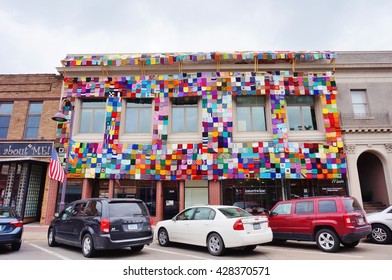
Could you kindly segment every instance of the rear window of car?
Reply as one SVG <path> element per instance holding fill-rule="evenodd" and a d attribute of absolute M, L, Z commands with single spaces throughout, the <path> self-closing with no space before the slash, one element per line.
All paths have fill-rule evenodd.
<path fill-rule="evenodd" d="M 129 217 L 141 215 L 146 216 L 150 215 L 149 214 L 147 208 L 143 203 L 137 202 L 113 202 L 109 203 L 109 211 L 110 217 Z"/>
<path fill-rule="evenodd" d="M 345 210 L 346 208 L 346 212 L 362 211 L 363 210 L 361 206 L 358 201 L 354 198 L 345 198 L 347 199 L 343 199 Z"/>
<path fill-rule="evenodd" d="M 318 212 L 321 213 L 332 213 L 337 212 L 337 208 L 335 200 L 322 200 L 318 201 Z"/>
<path fill-rule="evenodd" d="M 16 217 L 16 213 L 11 209 L 0 209 L 0 219 L 2 218 L 6 219 L 7 218 L 14 218 Z"/>
<path fill-rule="evenodd" d="M 231 207 L 233 208 L 219 208 L 218 210 L 227 218 L 232 218 L 245 217 L 252 216 L 251 214 L 244 210 L 240 208 L 235 208 Z"/>

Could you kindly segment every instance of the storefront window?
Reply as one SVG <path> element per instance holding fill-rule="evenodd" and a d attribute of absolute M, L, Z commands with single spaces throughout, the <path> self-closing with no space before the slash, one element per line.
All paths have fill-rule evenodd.
<path fill-rule="evenodd" d="M 208 181 L 202 181 L 197 180 L 193 181 L 185 181 L 185 208 L 195 205 L 203 205 L 208 204 Z"/>
<path fill-rule="evenodd" d="M 275 180 L 226 180 L 222 181 L 222 187 L 223 205 L 232 205 L 240 207 L 253 214 L 261 214 L 265 210 L 272 208 L 278 200 L 282 200 L 282 189 L 279 182 Z"/>
<path fill-rule="evenodd" d="M 116 180 L 114 190 L 114 198 L 135 198 L 140 199 L 145 202 L 149 210 L 151 216 L 156 216 L 156 182 L 154 181 L 125 180 Z"/>
<path fill-rule="evenodd" d="M 83 181 L 79 179 L 68 179 L 67 182 L 66 190 L 65 195 L 65 205 L 66 205 L 76 200 L 81 199 L 82 193 L 82 189 Z M 56 208 L 58 211 L 59 207 L 61 198 L 62 188 L 62 184 L 60 184 L 57 199 L 57 203 Z"/>

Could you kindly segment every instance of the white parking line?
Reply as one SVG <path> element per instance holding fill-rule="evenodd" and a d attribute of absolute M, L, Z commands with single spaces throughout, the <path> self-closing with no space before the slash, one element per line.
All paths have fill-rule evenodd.
<path fill-rule="evenodd" d="M 270 247 L 264 247 L 267 248 L 270 250 L 281 251 L 287 252 L 298 253 L 314 255 L 324 255 L 324 257 L 326 253 L 322 252 L 307 251 L 295 250 L 287 248 L 287 249 L 274 248 Z M 350 258 L 364 258 L 364 256 L 357 256 L 349 254 L 345 254 L 335 253 L 333 255 L 345 257 Z"/>
<path fill-rule="evenodd" d="M 25 244 L 27 244 L 43 251 L 54 256 L 59 258 L 63 260 L 73 260 L 69 258 L 60 254 L 53 252 L 47 249 L 35 244 L 25 242 L 27 243 Z"/>
<path fill-rule="evenodd" d="M 169 251 L 157 249 L 149 247 L 148 247 L 144 249 L 150 250 L 157 251 L 159 252 L 172 254 L 177 255 L 193 258 L 205 260 L 214 260 L 214 259 L 202 257 L 180 253 Z"/>

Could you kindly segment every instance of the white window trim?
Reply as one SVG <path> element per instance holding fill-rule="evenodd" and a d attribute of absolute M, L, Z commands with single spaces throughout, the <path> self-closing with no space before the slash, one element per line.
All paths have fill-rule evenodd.
<path fill-rule="evenodd" d="M 126 133 L 125 131 L 126 119 L 126 106 L 127 100 L 131 100 L 133 98 L 124 98 L 122 104 L 121 112 L 122 110 L 120 125 L 120 130 L 119 141 L 123 142 L 124 143 L 134 143 L 147 144 L 151 144 L 153 139 L 153 122 L 155 111 L 154 112 L 155 104 L 155 100 L 152 100 L 151 115 L 151 119 L 150 132 L 148 133 Z"/>
<path fill-rule="evenodd" d="M 288 116 L 287 117 L 288 140 L 294 142 L 322 142 L 326 141 L 325 127 L 324 127 L 322 111 L 321 99 L 319 95 L 313 95 L 314 99 L 314 107 L 317 129 L 315 130 L 289 130 L 289 123 Z M 287 108 L 287 103 L 286 106 Z"/>
<path fill-rule="evenodd" d="M 105 134 L 105 127 L 103 133 L 80 133 L 80 123 L 82 104 L 82 98 L 76 98 L 75 100 L 74 111 L 72 135 L 72 139 L 78 142 L 103 142 L 104 132 Z M 107 105 L 107 99 L 106 101 L 106 107 Z M 106 110 L 105 108 L 105 112 L 106 114 Z"/>
<path fill-rule="evenodd" d="M 233 114 L 232 118 L 233 124 L 233 142 L 247 142 L 258 141 L 263 142 L 268 141 L 272 141 L 273 138 L 271 124 L 272 124 L 271 113 L 271 107 L 270 98 L 268 98 L 268 95 L 263 95 L 265 98 L 265 113 L 266 131 L 256 132 L 248 132 L 238 131 L 237 118 L 237 102 L 232 102 L 232 110 Z"/>
<path fill-rule="evenodd" d="M 167 142 L 169 144 L 188 143 L 192 143 L 201 142 L 202 140 L 202 107 L 201 109 L 202 104 L 202 100 L 200 96 L 197 96 L 198 100 L 197 107 L 197 113 L 198 127 L 197 132 L 193 132 L 173 133 L 172 130 L 172 115 L 173 117 L 172 108 L 173 108 L 172 104 L 172 100 L 170 97 L 170 107 L 169 113 L 168 132 L 169 130 Z"/>

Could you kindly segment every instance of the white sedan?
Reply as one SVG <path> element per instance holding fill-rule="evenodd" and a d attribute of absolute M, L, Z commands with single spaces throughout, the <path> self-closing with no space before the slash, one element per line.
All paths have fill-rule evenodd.
<path fill-rule="evenodd" d="M 381 212 L 371 213 L 366 216 L 367 221 L 371 224 L 372 228 L 372 232 L 369 236 L 369 239 L 376 243 L 383 244 L 387 244 L 392 242 L 392 205 L 391 205 L 385 209 Z"/>
<path fill-rule="evenodd" d="M 221 255 L 225 252 L 225 248 L 243 248 L 247 251 L 251 251 L 260 244 L 272 241 L 272 232 L 268 224 L 268 218 L 264 216 L 254 216 L 239 207 L 219 205 L 210 205 L 206 206 L 195 206 L 185 209 L 170 220 L 166 220 L 158 222 L 153 233 L 161 246 L 168 246 L 170 242 L 174 242 L 183 243 L 207 247 L 209 251 L 212 255 Z"/>

